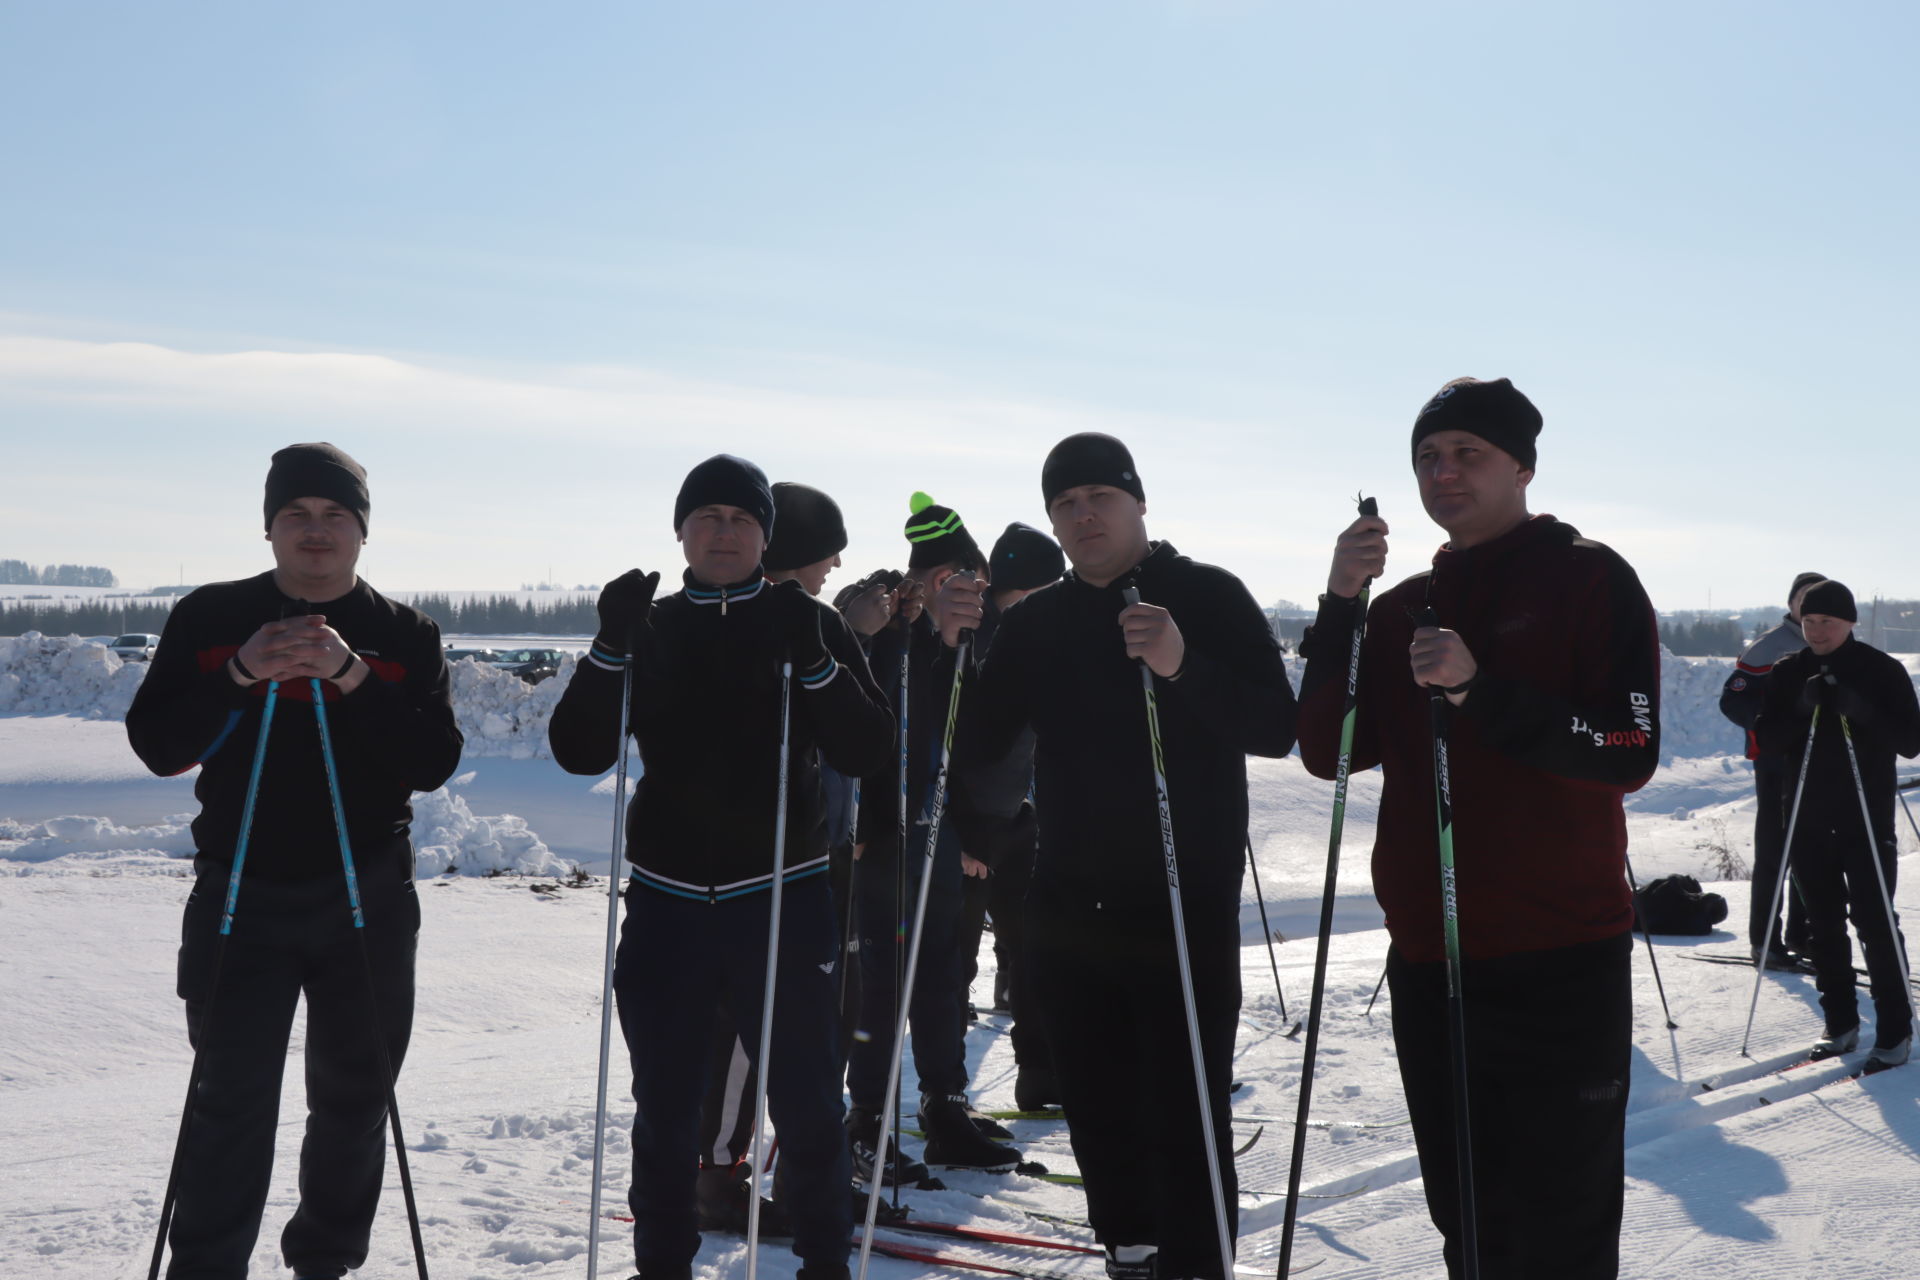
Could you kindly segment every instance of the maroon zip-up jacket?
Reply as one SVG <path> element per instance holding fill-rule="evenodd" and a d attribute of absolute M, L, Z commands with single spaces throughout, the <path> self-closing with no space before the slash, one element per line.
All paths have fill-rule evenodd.
<path fill-rule="evenodd" d="M 1407 655 L 1418 612 L 1431 602 L 1441 627 L 1460 633 L 1480 669 L 1463 706 L 1451 710 L 1450 758 L 1460 930 L 1465 954 L 1487 958 L 1610 938 L 1632 927 L 1631 897 L 1623 869 L 1627 839 L 1621 797 L 1647 782 L 1659 760 L 1659 653 L 1656 616 L 1633 570 L 1619 555 L 1549 515 L 1538 515 L 1497 540 L 1462 551 L 1442 547 L 1426 570 L 1373 599 L 1363 648 L 1352 771 L 1382 766 L 1385 775 L 1371 874 L 1394 943 L 1410 961 L 1438 961 L 1444 954 L 1429 690 L 1414 684 Z M 1307 660 L 1298 726 L 1302 757 L 1312 774 L 1334 777 L 1356 601 L 1328 596 L 1301 646 Z"/>

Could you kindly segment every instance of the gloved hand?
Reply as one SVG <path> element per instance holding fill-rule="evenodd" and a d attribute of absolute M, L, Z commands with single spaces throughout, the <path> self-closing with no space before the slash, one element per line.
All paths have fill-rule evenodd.
<path fill-rule="evenodd" d="M 649 607 L 659 582 L 659 572 L 645 573 L 638 569 L 632 569 L 609 582 L 603 589 L 596 606 L 600 622 L 596 643 L 610 652 L 624 654 L 631 652 L 635 638 L 646 622 Z"/>
<path fill-rule="evenodd" d="M 787 580 L 770 588 L 767 607 L 771 615 L 770 625 L 783 642 L 783 646 L 797 673 L 809 673 L 825 666 L 830 657 L 821 633 L 822 610 L 797 581 Z"/>
<path fill-rule="evenodd" d="M 1829 687 L 1827 706 L 1833 711 L 1857 727 L 1870 723 L 1876 715 L 1876 708 L 1870 700 L 1856 688 L 1846 683 L 1837 683 Z"/>
<path fill-rule="evenodd" d="M 1797 699 L 1797 706 L 1801 712 L 1810 715 L 1814 710 L 1827 706 L 1834 688 L 1830 675 L 1824 671 L 1806 678 Z"/>

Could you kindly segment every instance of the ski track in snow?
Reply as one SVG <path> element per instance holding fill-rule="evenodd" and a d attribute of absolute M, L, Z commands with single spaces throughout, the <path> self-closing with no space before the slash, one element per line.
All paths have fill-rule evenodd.
<path fill-rule="evenodd" d="M 149 780 L 130 757 L 118 722 L 84 712 L 0 716 L 0 1161 L 0 1261 L 7 1277 L 143 1277 L 190 1061 L 172 971 L 187 877 L 183 823 L 193 807 L 187 779 Z M 1635 944 L 1636 1020 L 1622 1275 L 1648 1277 L 1885 1276 L 1910 1252 L 1914 1197 L 1920 1193 L 1920 1069 L 1837 1083 L 1844 1065 L 1769 1072 L 1800 1057 L 1820 1026 L 1810 977 L 1771 974 L 1764 978 L 1750 1061 L 1739 1050 L 1753 974 L 1742 967 L 1677 963 L 1688 948 L 1725 952 L 1744 945 L 1726 928 L 1709 937 L 1656 939 L 1677 1031 L 1664 1028 L 1643 944 Z M 605 883 L 536 894 L 522 875 L 432 877 L 424 866 L 419 1015 L 398 1092 L 433 1274 L 443 1277 L 575 1277 L 585 1270 Z M 1354 778 L 1342 865 L 1303 1189 L 1324 1197 L 1304 1201 L 1294 1257 L 1321 1277 L 1427 1278 L 1438 1274 L 1438 1237 L 1428 1221 L 1392 1049 L 1387 995 L 1364 1017 L 1387 949 L 1367 871 L 1380 779 L 1372 773 Z M 1249 881 L 1242 919 L 1245 1009 L 1236 1052 L 1236 1113 L 1269 1118 L 1242 1163 L 1242 1262 L 1270 1262 L 1277 1248 L 1287 1166 L 1303 1048 L 1282 1033 L 1307 1010 L 1331 790 L 1290 761 L 1251 761 L 1254 846 L 1288 1004 L 1283 1021 Z M 473 758 L 467 781 L 422 806 L 467 872 L 509 865 L 558 830 L 550 857 L 605 856 L 612 791 L 534 758 L 514 759 Z M 1629 805 L 1632 857 L 1641 880 L 1678 870 L 1715 880 L 1726 853 L 1748 856 L 1752 816 L 1750 770 L 1735 755 L 1675 757 Z M 947 1174 L 951 1191 L 907 1195 L 919 1215 L 1042 1235 L 1066 1232 L 1025 1212 L 1085 1217 L 1079 1190 L 1016 1175 Z M 281 1276 L 276 1237 L 290 1211 L 303 1106 L 297 1064 L 290 1064 L 274 1178 L 253 1273 Z M 1013 1067 L 1005 1028 L 985 1019 L 967 1035 L 976 1095 L 986 1107 L 1012 1106 Z M 410 1275 L 413 1262 L 392 1164 L 365 1275 Z M 616 1059 L 603 1200 L 608 1215 L 625 1213 L 631 1107 Z M 735 1280 L 746 1268 L 742 1241 L 708 1237 L 696 1265 L 702 1280 Z M 1060 1124 L 1014 1122 L 1056 1172 L 1074 1167 Z M 601 1273 L 628 1275 L 631 1227 L 610 1217 L 602 1229 Z M 872 1273 L 890 1280 L 951 1273 L 876 1256 Z M 760 1258 L 769 1280 L 792 1276 L 798 1262 L 778 1243 Z M 1913 837 L 1905 835 L 1901 903 L 1915 910 Z M 1729 924 L 1745 921 L 1746 883 L 1711 884 L 1729 898 Z M 1669 716 L 1692 716 L 1704 741 L 1706 693 L 1687 712 L 1669 692 Z M 1097 1276 L 1097 1260 L 1045 1259 L 1048 1269 Z M 1669 675 L 1717 693 L 1718 673 Z M 991 989 L 990 945 L 976 990 Z"/>

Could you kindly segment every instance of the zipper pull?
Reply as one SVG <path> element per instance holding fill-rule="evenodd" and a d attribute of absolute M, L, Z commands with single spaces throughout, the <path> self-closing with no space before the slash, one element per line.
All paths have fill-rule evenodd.
<path fill-rule="evenodd" d="M 721 607 L 720 612 L 723 617 L 727 615 L 728 599 L 727 589 L 723 586 L 720 590 L 721 602 Z"/>

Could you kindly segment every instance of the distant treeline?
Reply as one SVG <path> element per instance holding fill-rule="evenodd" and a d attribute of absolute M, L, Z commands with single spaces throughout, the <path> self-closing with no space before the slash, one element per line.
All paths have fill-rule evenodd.
<path fill-rule="evenodd" d="M 161 633 L 169 611 L 169 605 L 157 603 L 127 603 L 112 601 L 81 604 L 51 604 L 29 600 L 0 599 L 0 635 L 12 636 L 34 631 L 50 636 L 119 634 L 127 632 Z"/>
<path fill-rule="evenodd" d="M 1746 634 L 1738 620 L 1726 617 L 1677 614 L 1669 618 L 1661 618 L 1658 625 L 1660 642 L 1675 655 L 1692 657 L 1713 656 L 1739 656 L 1753 637 Z"/>
<path fill-rule="evenodd" d="M 48 565 L 38 569 L 23 561 L 14 559 L 0 559 L 0 583 L 9 584 L 82 587 L 114 587 L 119 585 L 116 576 L 105 567 L 67 564 Z"/>
<path fill-rule="evenodd" d="M 445 594 L 423 594 L 404 597 L 411 605 L 435 620 L 444 634 L 485 634 L 592 635 L 599 627 L 593 596 L 527 602 L 511 595 L 475 596 L 458 602 Z"/>

